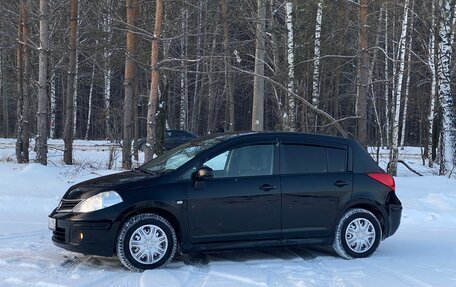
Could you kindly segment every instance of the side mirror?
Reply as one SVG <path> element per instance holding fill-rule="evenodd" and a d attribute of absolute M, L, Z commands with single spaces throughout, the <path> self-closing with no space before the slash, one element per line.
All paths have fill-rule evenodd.
<path fill-rule="evenodd" d="M 194 180 L 199 181 L 201 181 L 213 179 L 213 170 L 210 168 L 206 166 L 202 166 L 204 167 L 199 168 L 193 175 Z"/>

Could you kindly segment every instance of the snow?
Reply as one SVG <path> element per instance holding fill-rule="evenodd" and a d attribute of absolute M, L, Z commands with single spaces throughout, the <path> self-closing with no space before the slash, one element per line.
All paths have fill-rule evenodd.
<path fill-rule="evenodd" d="M 417 147 L 400 150 L 400 157 L 426 176 L 420 178 L 399 165 L 399 175 L 396 179 L 397 193 L 403 204 L 404 210 L 401 226 L 395 235 L 382 242 L 376 253 L 369 258 L 344 261 L 327 248 L 282 248 L 227 252 L 188 256 L 177 256 L 167 268 L 136 273 L 126 270 L 115 257 L 111 258 L 84 255 L 66 251 L 53 245 L 51 241 L 51 233 L 47 228 L 47 216 L 56 205 L 68 187 L 79 181 L 116 171 L 106 169 L 110 143 L 77 141 L 75 145 L 77 166 L 64 166 L 61 162 L 61 141 L 50 141 L 56 155 L 51 165 L 43 166 L 37 164 L 19 165 L 14 162 L 14 140 L 0 140 L 0 286 L 41 286 L 46 287 L 79 286 L 168 286 L 319 286 L 456 286 L 456 205 L 456 180 L 433 175 L 439 170 L 421 166 L 420 151 Z M 381 150 L 380 165 L 386 165 L 387 150 Z"/>

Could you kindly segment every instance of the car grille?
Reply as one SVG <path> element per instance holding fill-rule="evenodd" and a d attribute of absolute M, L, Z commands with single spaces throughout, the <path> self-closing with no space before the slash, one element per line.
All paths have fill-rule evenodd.
<path fill-rule="evenodd" d="M 61 243 L 65 243 L 65 229 L 57 227 L 53 232 L 53 238 L 52 236 L 53 241 Z"/>
<path fill-rule="evenodd" d="M 57 209 L 57 212 L 69 212 L 73 210 L 73 208 L 82 200 L 70 200 L 62 199 Z"/>

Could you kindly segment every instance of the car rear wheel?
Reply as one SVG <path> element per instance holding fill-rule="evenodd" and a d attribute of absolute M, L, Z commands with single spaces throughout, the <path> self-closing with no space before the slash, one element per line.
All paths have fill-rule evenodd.
<path fill-rule="evenodd" d="M 117 240 L 117 255 L 124 266 L 134 271 L 140 271 L 162 267 L 172 260 L 177 248 L 177 240 L 175 231 L 172 225 L 164 218 L 156 214 L 148 213 L 144 213 L 132 217 L 125 222 L 122 227 Z"/>
<path fill-rule="evenodd" d="M 348 259 L 368 257 L 378 248 L 382 235 L 382 231 L 380 223 L 376 216 L 371 212 L 367 210 L 359 208 L 355 208 L 347 211 L 342 217 L 337 225 L 333 247 L 337 254 L 343 258 Z"/>

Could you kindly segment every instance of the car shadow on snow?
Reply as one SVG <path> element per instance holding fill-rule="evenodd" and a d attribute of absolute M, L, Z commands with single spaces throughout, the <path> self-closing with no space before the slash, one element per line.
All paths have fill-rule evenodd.
<path fill-rule="evenodd" d="M 185 265 L 200 266 L 210 265 L 212 263 L 220 264 L 233 262 L 259 264 L 267 262 L 280 260 L 281 261 L 289 261 L 299 259 L 306 261 L 310 261 L 316 259 L 317 257 L 336 256 L 332 249 L 327 247 L 314 247 L 310 248 L 294 247 L 288 248 L 251 249 L 245 250 L 243 249 L 231 251 L 214 252 L 206 253 L 199 253 L 183 255 L 178 255 L 174 258 L 173 263 L 183 262 Z"/>
<path fill-rule="evenodd" d="M 192 266 L 198 268 L 204 268 L 209 265 L 214 264 L 224 264 L 237 263 L 258 264 L 267 263 L 273 261 L 292 261 L 297 260 L 312 261 L 319 257 L 337 256 L 329 247 L 314 247 L 310 248 L 294 247 L 288 248 L 251 249 L 243 249 L 231 251 L 209 252 L 211 253 L 176 254 L 172 262 L 166 269 L 178 269 L 184 266 Z M 112 257 L 105 257 L 89 255 L 83 255 L 78 253 L 64 252 L 64 260 L 60 263 L 63 273 L 70 273 L 76 269 L 100 269 L 113 272 L 125 271 L 127 270 L 120 262 L 116 256 Z"/>

